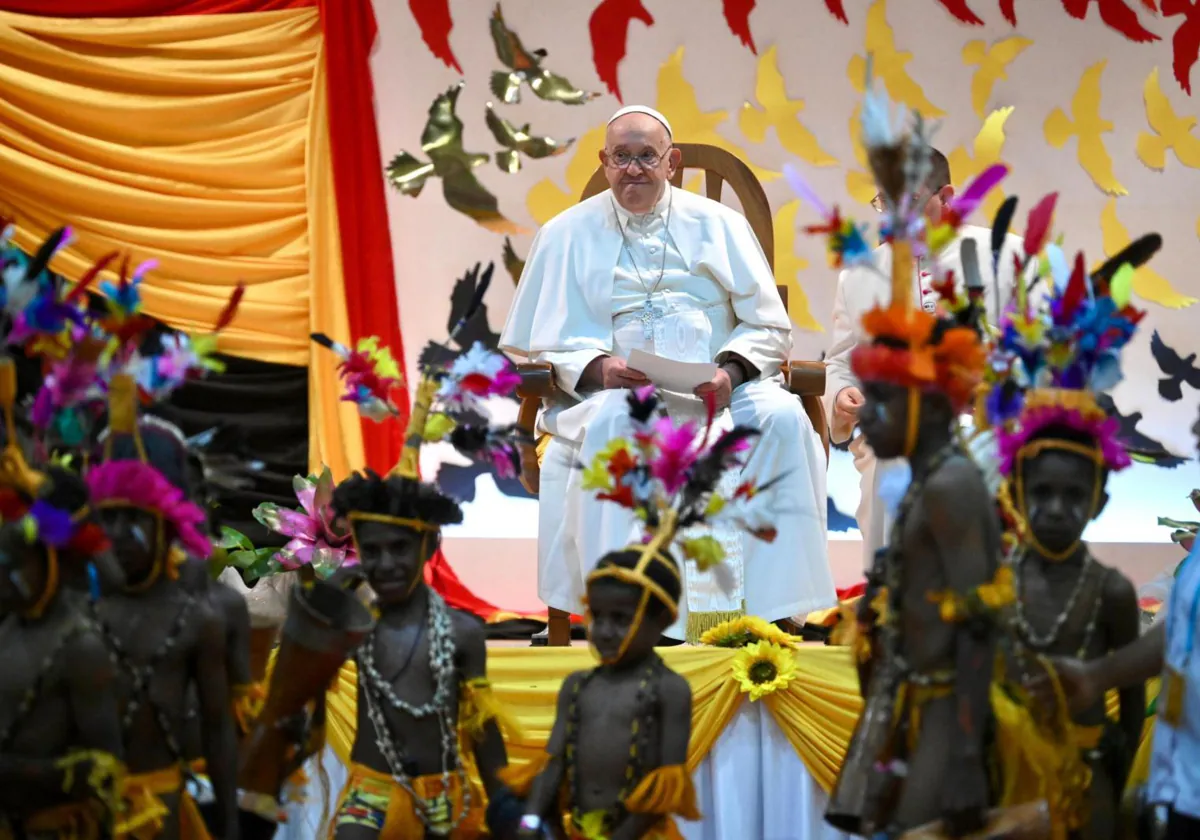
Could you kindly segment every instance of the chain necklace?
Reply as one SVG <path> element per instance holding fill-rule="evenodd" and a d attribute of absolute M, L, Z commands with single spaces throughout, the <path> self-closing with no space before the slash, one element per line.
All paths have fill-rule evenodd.
<path fill-rule="evenodd" d="M 1075 611 L 1076 605 L 1085 589 L 1096 565 L 1090 553 L 1086 553 L 1079 577 L 1063 608 L 1058 614 L 1047 633 L 1038 633 L 1029 621 L 1025 613 L 1022 593 L 1024 588 L 1022 570 L 1028 557 L 1027 551 L 1022 548 L 1014 559 L 1015 585 L 1017 597 L 1015 604 L 1014 619 L 1018 632 L 1027 646 L 1039 651 L 1046 651 L 1055 645 L 1067 621 Z M 1089 646 L 1099 614 L 1101 599 L 1098 594 L 1092 607 L 1079 652 L 1081 656 Z"/>
<path fill-rule="evenodd" d="M 142 663 L 135 662 L 115 632 L 99 618 L 98 613 L 93 613 L 114 663 L 132 678 L 130 697 L 121 722 L 123 732 L 128 735 L 132 729 L 135 716 L 143 703 L 153 712 L 156 723 L 166 747 L 176 761 L 183 761 L 183 752 L 175 735 L 174 729 L 166 712 L 151 696 L 150 685 L 156 667 L 175 647 L 184 630 L 195 601 L 191 596 L 185 594 L 184 600 L 171 629 L 160 646 Z"/>
<path fill-rule="evenodd" d="M 629 758 L 624 775 L 623 784 L 617 800 L 607 811 L 606 823 L 610 828 L 618 822 L 622 814 L 624 802 L 644 777 L 643 758 L 649 747 L 649 734 L 652 728 L 654 711 L 659 705 L 658 688 L 660 670 L 664 663 L 656 654 L 647 666 L 639 682 L 635 703 L 641 714 L 631 723 Z M 567 782 L 570 805 L 573 810 L 578 810 L 578 752 L 577 745 L 580 726 L 580 701 L 583 690 L 600 668 L 596 668 L 586 674 L 575 683 L 568 712 L 564 761 L 566 765 Z"/>
<path fill-rule="evenodd" d="M 54 646 L 45 656 L 37 673 L 31 682 L 15 712 L 0 735 L 0 753 L 9 751 L 20 724 L 25 720 L 41 697 L 45 686 L 45 682 L 63 650 L 79 634 L 89 629 L 93 629 L 90 622 L 84 616 L 79 616 L 77 620 L 73 620 L 59 635 Z"/>
<path fill-rule="evenodd" d="M 470 808 L 471 791 L 458 749 L 456 708 L 452 702 L 456 686 L 455 649 L 450 612 L 441 596 L 429 589 L 427 621 L 430 663 L 435 682 L 435 690 L 431 701 L 420 705 L 409 704 L 397 696 L 391 682 L 383 678 L 375 664 L 374 649 L 376 630 L 370 635 L 357 654 L 359 681 L 368 716 L 375 732 L 375 740 L 394 780 L 412 799 L 417 817 L 430 832 L 440 836 L 448 836 L 465 818 Z M 415 792 L 397 741 L 380 707 L 381 701 L 417 720 L 436 716 L 439 728 L 442 762 L 443 795 L 448 795 L 452 774 L 458 777 L 462 798 L 458 811 L 447 823 L 429 814 L 434 808 Z"/>
<path fill-rule="evenodd" d="M 653 306 L 652 296 L 661 283 L 665 273 L 665 264 L 669 247 L 670 234 L 669 229 L 673 204 L 673 192 L 668 185 L 668 204 L 664 228 L 663 251 L 659 274 L 653 286 L 648 287 L 641 274 L 629 244 L 626 227 L 622 226 L 618 209 L 614 199 L 610 196 L 616 221 L 622 240 L 622 252 L 627 254 L 639 282 L 646 295 L 639 318 L 642 324 L 644 340 L 654 339 L 655 326 L 664 318 L 662 310 Z"/>

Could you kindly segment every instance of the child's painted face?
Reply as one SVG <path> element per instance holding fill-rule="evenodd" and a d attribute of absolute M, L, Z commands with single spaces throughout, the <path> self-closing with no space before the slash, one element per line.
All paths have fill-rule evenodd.
<path fill-rule="evenodd" d="M 98 518 L 113 544 L 113 549 L 129 583 L 135 585 L 146 580 L 151 573 L 157 559 L 167 546 L 159 544 L 163 537 L 158 518 L 148 511 L 126 506 L 112 506 L 98 509 Z"/>
<path fill-rule="evenodd" d="M 625 658 L 640 659 L 652 651 L 666 625 L 662 623 L 657 603 L 649 603 L 639 619 L 638 608 L 644 591 L 639 586 L 613 579 L 602 578 L 588 583 L 589 639 L 603 663 L 613 664 Z"/>
<path fill-rule="evenodd" d="M 859 427 L 878 458 L 886 459 L 906 456 L 905 450 L 907 429 L 908 399 L 907 389 L 898 386 L 876 382 L 864 382 L 862 387 L 864 402 L 859 413 Z"/>
<path fill-rule="evenodd" d="M 361 522 L 353 526 L 360 564 L 381 604 L 393 604 L 405 602 L 423 578 L 423 567 L 437 541 L 433 533 L 421 533 L 409 528 L 379 522 Z"/>
<path fill-rule="evenodd" d="M 1046 450 L 1022 463 L 1023 494 L 1021 501 L 1031 532 L 1043 548 L 1055 553 L 1070 551 L 1080 539 L 1089 521 L 1099 514 L 1108 498 L 1102 489 L 1093 511 L 1099 473 L 1094 463 L 1079 455 L 1064 451 Z"/>
<path fill-rule="evenodd" d="M 23 528 L 19 523 L 9 523 L 0 528 L 0 615 L 17 613 L 32 606 L 41 595 L 46 584 L 43 551 L 39 545 L 30 543 L 26 540 Z"/>

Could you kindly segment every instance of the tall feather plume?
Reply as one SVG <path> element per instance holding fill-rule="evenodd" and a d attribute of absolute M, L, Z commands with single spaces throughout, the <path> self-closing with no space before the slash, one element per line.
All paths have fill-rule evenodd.
<path fill-rule="evenodd" d="M 114 251 L 103 256 L 93 264 L 64 299 L 64 303 L 71 304 L 83 296 L 104 269 L 118 256 L 118 252 Z"/>
<path fill-rule="evenodd" d="M 737 464 L 741 444 L 761 434 L 759 430 L 746 426 L 735 426 L 720 437 L 693 465 L 686 484 L 681 492 L 681 528 L 703 520 L 703 506 L 708 496 L 712 493 L 726 470 Z"/>
<path fill-rule="evenodd" d="M 218 318 L 211 332 L 216 333 L 221 331 L 231 323 L 235 316 L 246 291 L 246 287 L 244 283 L 239 283 L 232 294 L 228 302 Z"/>
<path fill-rule="evenodd" d="M 1023 240 L 1026 255 L 1030 257 L 1040 252 L 1047 239 L 1051 229 L 1058 193 L 1052 192 L 1041 199 L 1030 211 Z"/>
<path fill-rule="evenodd" d="M 1091 274 L 1093 283 L 1106 289 L 1118 270 L 1126 263 L 1135 269 L 1140 267 L 1149 261 L 1161 248 L 1163 243 L 1162 237 L 1156 233 L 1149 233 L 1138 238 L 1106 261 Z"/>
<path fill-rule="evenodd" d="M 494 270 L 494 262 L 490 262 L 476 286 L 474 294 L 465 310 L 462 316 L 451 331 L 449 339 L 451 341 L 456 337 L 458 333 L 473 317 L 482 305 L 484 297 L 490 285 Z"/>
<path fill-rule="evenodd" d="M 1070 319 L 1089 294 L 1086 268 L 1083 252 L 1077 252 L 1073 267 L 1071 276 L 1061 300 L 1061 310 L 1060 317 L 1065 320 Z"/>
<path fill-rule="evenodd" d="M 26 269 L 26 276 L 32 279 L 46 269 L 50 260 L 59 249 L 64 245 L 70 234 L 70 230 L 67 226 L 55 230 L 45 239 L 32 258 Z"/>
<path fill-rule="evenodd" d="M 332 339 L 323 333 L 311 333 L 310 337 L 315 343 L 332 351 L 342 358 L 348 357 L 351 353 L 350 348 Z"/>
<path fill-rule="evenodd" d="M 1009 196 L 1001 205 L 994 217 L 991 234 L 991 242 L 993 277 L 998 276 L 998 268 L 1001 254 L 1017 205 L 1017 196 Z M 999 299 L 999 284 L 994 284 L 996 312 L 1002 312 L 1003 308 Z"/>
<path fill-rule="evenodd" d="M 626 397 L 631 420 L 638 425 L 645 425 L 654 417 L 659 405 L 659 399 L 656 389 L 652 386 L 646 386 L 642 388 L 629 390 Z"/>

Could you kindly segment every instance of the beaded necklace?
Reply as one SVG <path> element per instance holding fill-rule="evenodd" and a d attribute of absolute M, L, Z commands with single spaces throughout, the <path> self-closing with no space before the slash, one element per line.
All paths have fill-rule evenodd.
<path fill-rule="evenodd" d="M 1027 647 L 1043 652 L 1052 648 L 1056 643 L 1068 619 L 1074 613 L 1077 603 L 1086 589 L 1098 566 L 1090 553 L 1085 554 L 1084 562 L 1077 581 L 1065 604 L 1046 633 L 1038 633 L 1026 616 L 1021 595 L 1024 589 L 1022 570 L 1029 553 L 1022 548 L 1013 561 L 1016 581 L 1015 586 L 1017 594 L 1013 618 L 1019 636 Z M 1077 657 L 1084 658 L 1095 630 L 1102 602 L 1101 591 L 1098 590 L 1091 608 L 1081 643 L 1076 653 Z"/>
<path fill-rule="evenodd" d="M 446 837 L 457 828 L 469 811 L 471 799 L 470 788 L 458 748 L 457 711 L 452 701 L 458 683 L 454 660 L 456 648 L 453 636 L 450 612 L 441 596 L 429 588 L 427 616 L 430 665 L 435 679 L 435 690 L 431 700 L 421 705 L 412 705 L 397 696 L 391 681 L 385 680 L 376 667 L 374 651 L 377 629 L 365 641 L 357 655 L 360 692 L 375 733 L 376 744 L 387 764 L 394 781 L 411 797 L 416 815 L 430 833 Z M 416 794 L 397 739 L 381 709 L 381 701 L 386 701 L 392 708 L 418 720 L 436 715 L 439 728 L 442 756 L 442 791 L 449 791 L 452 774 L 458 777 L 463 797 L 456 815 L 446 814 L 444 821 L 435 809 L 439 803 L 425 800 Z"/>
<path fill-rule="evenodd" d="M 658 689 L 663 661 L 654 654 L 645 669 L 639 682 L 636 703 L 641 715 L 632 720 L 630 750 L 622 787 L 617 800 L 608 810 L 606 816 L 606 826 L 610 831 L 624 813 L 624 802 L 645 776 L 643 758 L 649 747 L 649 736 L 653 728 L 654 714 L 659 705 Z M 569 798 L 573 812 L 578 810 L 578 755 L 577 744 L 580 727 L 580 701 L 583 690 L 600 668 L 590 671 L 574 684 L 568 712 L 564 756 Z"/>
<path fill-rule="evenodd" d="M 59 635 L 54 646 L 50 649 L 44 658 L 38 671 L 24 695 L 14 714 L 0 734 L 0 753 L 9 752 L 20 725 L 27 717 L 40 699 L 45 688 L 45 683 L 63 650 L 77 635 L 92 627 L 86 618 L 78 617 L 67 625 Z"/>

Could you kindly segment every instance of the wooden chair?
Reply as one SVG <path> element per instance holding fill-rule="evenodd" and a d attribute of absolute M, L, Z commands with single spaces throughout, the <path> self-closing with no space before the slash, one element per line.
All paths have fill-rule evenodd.
<path fill-rule="evenodd" d="M 706 197 L 720 202 L 724 184 L 731 187 L 774 272 L 774 233 L 772 216 L 768 200 L 759 182 L 747 165 L 731 153 L 717 147 L 700 144 L 677 144 L 683 159 L 671 183 L 681 187 L 685 170 L 703 170 Z M 784 372 L 790 391 L 800 397 L 804 409 L 821 438 L 828 463 L 829 445 L 829 430 L 821 400 L 825 389 L 825 367 L 823 362 L 794 361 L 785 366 Z M 517 425 L 532 438 L 537 438 L 536 417 L 543 400 L 553 398 L 557 392 L 552 367 L 549 363 L 524 363 L 516 366 L 522 381 L 517 393 L 522 401 Z M 538 493 L 540 470 L 535 446 L 526 446 L 522 452 L 522 483 L 533 495 Z M 549 646 L 569 645 L 570 626 L 568 612 L 549 609 Z M 603 169 L 599 166 L 586 186 L 580 200 L 586 200 L 609 188 Z M 787 286 L 781 284 L 777 288 L 787 308 Z"/>

